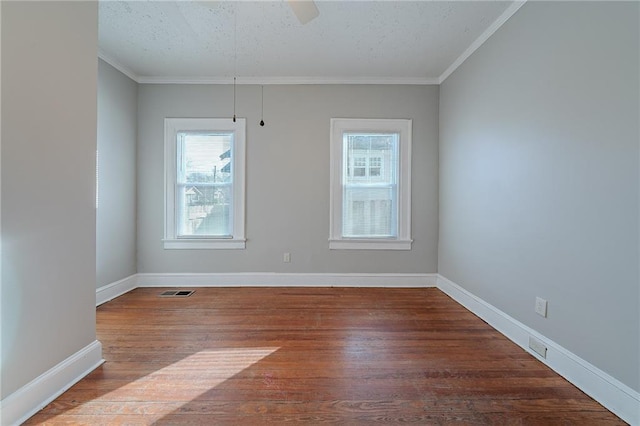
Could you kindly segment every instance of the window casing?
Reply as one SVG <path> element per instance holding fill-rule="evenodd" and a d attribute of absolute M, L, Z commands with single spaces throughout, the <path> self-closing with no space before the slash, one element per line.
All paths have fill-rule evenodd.
<path fill-rule="evenodd" d="M 376 249 L 407 250 L 411 249 L 411 157 L 411 120 L 381 119 L 331 119 L 331 154 L 330 215 L 330 232 L 329 249 Z"/>
<path fill-rule="evenodd" d="M 245 134 L 245 119 L 236 119 L 235 123 L 230 119 L 192 118 L 166 118 L 165 123 L 165 237 L 163 241 L 165 249 L 245 249 Z"/>

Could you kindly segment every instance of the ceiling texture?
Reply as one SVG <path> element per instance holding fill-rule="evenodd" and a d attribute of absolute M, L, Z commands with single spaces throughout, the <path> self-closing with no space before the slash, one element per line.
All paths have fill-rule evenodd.
<path fill-rule="evenodd" d="M 99 1 L 99 41 L 100 57 L 140 83 L 230 83 L 236 75 L 238 83 L 280 84 L 321 83 L 383 83 L 438 84 L 517 10 L 523 2 L 497 1 L 315 1 L 320 15 L 304 25 L 296 18 L 288 1 Z"/>

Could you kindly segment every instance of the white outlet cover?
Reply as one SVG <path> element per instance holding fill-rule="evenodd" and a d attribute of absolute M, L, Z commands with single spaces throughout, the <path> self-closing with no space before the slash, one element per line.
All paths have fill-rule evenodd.
<path fill-rule="evenodd" d="M 546 318 L 547 316 L 547 300 L 543 299 L 539 297 L 536 297 L 535 308 L 535 312 L 540 315 Z"/>

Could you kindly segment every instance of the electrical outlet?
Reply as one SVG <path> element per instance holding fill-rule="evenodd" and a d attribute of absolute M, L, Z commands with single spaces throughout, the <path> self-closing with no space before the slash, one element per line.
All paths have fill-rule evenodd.
<path fill-rule="evenodd" d="M 286 252 L 285 252 L 283 256 L 283 262 L 285 263 L 289 263 L 291 262 L 291 258 L 290 253 Z"/>
<path fill-rule="evenodd" d="M 540 341 L 530 336 L 529 337 L 529 348 L 531 349 L 543 358 L 545 358 L 546 360 L 547 347 Z"/>
<path fill-rule="evenodd" d="M 536 297 L 535 306 L 535 312 L 543 317 L 547 318 L 547 300 L 543 299 L 539 297 Z"/>

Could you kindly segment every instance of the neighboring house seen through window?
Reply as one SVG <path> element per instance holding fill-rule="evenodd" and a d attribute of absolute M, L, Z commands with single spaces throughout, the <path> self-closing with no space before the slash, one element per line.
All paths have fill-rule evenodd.
<path fill-rule="evenodd" d="M 229 119 L 179 119 L 167 118 L 165 122 L 165 145 L 166 193 L 165 234 L 164 247 L 168 249 L 198 248 L 207 249 L 236 249 L 245 247 L 244 228 L 244 183 L 245 143 L 245 119 L 237 119 L 235 123 Z"/>
<path fill-rule="evenodd" d="M 411 120 L 345 119 L 331 119 L 331 212 L 330 249 L 386 249 L 407 250 L 411 249 L 410 222 L 410 171 L 411 149 Z"/>

